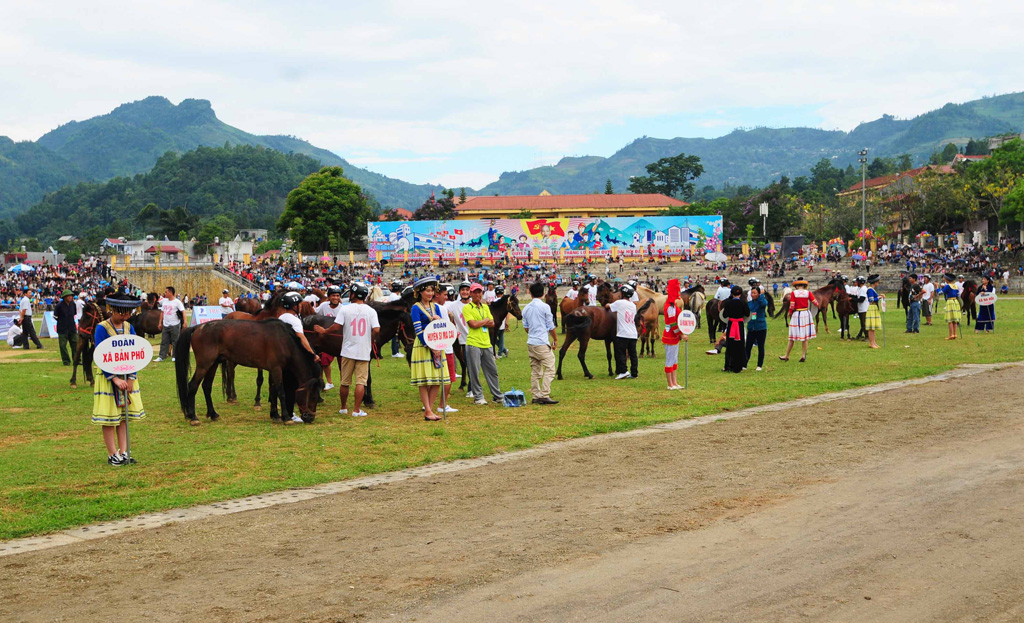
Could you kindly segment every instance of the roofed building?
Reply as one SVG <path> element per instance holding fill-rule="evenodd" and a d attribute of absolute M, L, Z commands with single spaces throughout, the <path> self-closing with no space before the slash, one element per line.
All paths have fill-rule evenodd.
<path fill-rule="evenodd" d="M 517 218 L 522 211 L 529 211 L 533 218 L 550 218 L 635 217 L 656 216 L 670 208 L 687 206 L 687 203 L 662 194 L 606 194 L 552 195 L 545 192 L 540 195 L 518 196 L 480 196 L 468 197 L 465 202 L 456 205 L 456 220 Z"/>
<path fill-rule="evenodd" d="M 907 235 L 912 224 L 902 210 L 907 201 L 917 201 L 913 180 L 924 172 L 932 172 L 942 175 L 956 173 L 951 165 L 926 165 L 921 167 L 897 173 L 865 180 L 836 193 L 841 205 L 850 208 L 860 206 L 863 194 L 870 211 L 880 210 L 889 233 L 895 235 Z M 870 223 L 866 226 L 871 229 L 882 223 Z"/>

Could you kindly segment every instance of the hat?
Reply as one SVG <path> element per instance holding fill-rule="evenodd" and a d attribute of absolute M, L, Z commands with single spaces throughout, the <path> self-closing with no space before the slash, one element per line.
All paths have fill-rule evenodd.
<path fill-rule="evenodd" d="M 953 281 L 957 278 L 956 277 L 953 273 L 945 273 L 943 278 L 947 281 Z"/>
<path fill-rule="evenodd" d="M 70 296 L 74 296 L 73 292 L 68 289 L 64 289 L 61 295 L 61 299 L 62 298 Z"/>
<path fill-rule="evenodd" d="M 139 298 L 126 295 L 120 295 L 116 297 L 112 296 L 107 296 L 106 301 L 107 305 L 116 309 L 133 309 L 141 305 L 143 301 Z"/>
<path fill-rule="evenodd" d="M 222 293 L 226 293 L 225 294 L 229 293 L 229 290 L 228 289 L 224 289 L 223 288 Z"/>
<path fill-rule="evenodd" d="M 880 279 L 880 275 L 878 274 L 870 274 L 867 278 L 867 282 L 870 283 L 877 283 Z"/>
<path fill-rule="evenodd" d="M 858 275 L 855 280 L 855 281 L 862 282 L 866 281 L 865 277 L 862 275 Z"/>
<path fill-rule="evenodd" d="M 437 285 L 437 279 L 432 276 L 426 276 L 421 278 L 414 283 L 414 290 L 418 291 L 424 288 L 429 285 Z"/>
<path fill-rule="evenodd" d="M 792 286 L 797 287 L 803 286 L 804 287 L 808 287 L 809 285 L 808 281 L 800 277 L 798 277 L 792 284 Z"/>
<path fill-rule="evenodd" d="M 483 286 L 479 283 L 473 283 L 470 287 L 470 292 L 479 291 L 477 290 L 482 291 L 484 290 Z"/>

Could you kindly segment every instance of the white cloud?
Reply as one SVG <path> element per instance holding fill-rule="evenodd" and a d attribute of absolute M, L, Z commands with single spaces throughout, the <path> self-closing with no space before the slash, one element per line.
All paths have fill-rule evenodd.
<path fill-rule="evenodd" d="M 494 180 L 500 171 L 478 172 L 467 150 L 514 147 L 542 153 L 576 153 L 603 128 L 628 118 L 657 118 L 688 113 L 701 115 L 694 126 L 712 129 L 731 119 L 736 109 L 801 106 L 818 110 L 824 127 L 848 130 L 885 112 L 907 118 L 946 103 L 1024 88 L 1023 45 L 1017 26 L 1024 17 L 1022 4 L 981 0 L 973 3 L 902 1 L 885 3 L 739 2 L 696 5 L 624 0 L 502 3 L 459 2 L 243 3 L 186 1 L 171 3 L 56 2 L 45 4 L 0 1 L 0 133 L 31 140 L 61 123 L 104 113 L 121 103 L 154 94 L 210 99 L 224 121 L 253 132 L 295 134 L 345 156 L 401 151 L 424 159 L 451 157 L 451 167 L 473 177 L 456 183 L 476 185 L 485 174 Z M 523 169 L 531 162 L 508 162 L 497 168 Z M 398 163 L 388 156 L 374 164 Z"/>

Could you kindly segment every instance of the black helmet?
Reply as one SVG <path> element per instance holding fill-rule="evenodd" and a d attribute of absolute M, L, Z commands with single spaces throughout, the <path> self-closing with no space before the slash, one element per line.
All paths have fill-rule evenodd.
<path fill-rule="evenodd" d="M 406 298 L 410 298 L 414 296 L 414 288 L 411 286 L 406 286 L 401 293 L 401 298 L 405 299 Z"/>
<path fill-rule="evenodd" d="M 589 281 L 593 281 L 597 279 L 597 276 L 592 273 L 587 274 L 587 278 Z"/>
<path fill-rule="evenodd" d="M 463 288 L 470 288 L 472 285 L 471 281 L 465 280 L 460 283 L 458 287 L 460 291 Z"/>
<path fill-rule="evenodd" d="M 358 300 L 364 300 L 368 297 L 369 293 L 369 288 L 365 285 L 361 283 L 353 283 L 349 289 L 351 295 Z"/>
<path fill-rule="evenodd" d="M 620 291 L 623 297 L 628 299 L 632 297 L 635 292 L 633 288 L 628 284 L 620 287 Z"/>
<path fill-rule="evenodd" d="M 627 281 L 627 284 L 631 287 L 635 289 L 638 285 L 638 281 L 635 279 L 631 279 Z"/>
<path fill-rule="evenodd" d="M 454 299 L 456 296 L 456 291 L 454 287 L 450 284 L 446 284 L 444 287 L 446 292 L 449 299 Z"/>
<path fill-rule="evenodd" d="M 728 279 L 725 279 L 721 280 L 720 285 L 723 287 L 731 287 L 731 283 Z"/>
<path fill-rule="evenodd" d="M 395 293 L 400 293 L 403 288 L 403 282 L 398 280 L 394 280 L 391 284 L 390 290 Z"/>
<path fill-rule="evenodd" d="M 580 283 L 578 280 L 573 280 L 572 282 L 572 286 L 575 287 L 579 287 Z"/>
<path fill-rule="evenodd" d="M 328 287 L 327 291 L 327 295 L 330 296 L 335 294 L 342 295 L 342 288 L 333 284 L 332 286 Z"/>
<path fill-rule="evenodd" d="M 291 309 L 297 306 L 302 302 L 302 298 L 300 294 L 294 291 L 289 291 L 282 296 L 281 301 L 282 306 L 286 309 Z"/>
<path fill-rule="evenodd" d="M 497 285 L 494 291 L 496 295 L 500 295 L 504 294 L 505 288 L 501 285 Z"/>
<path fill-rule="evenodd" d="M 748 285 L 753 286 L 759 283 L 759 279 L 752 277 L 748 280 Z"/>

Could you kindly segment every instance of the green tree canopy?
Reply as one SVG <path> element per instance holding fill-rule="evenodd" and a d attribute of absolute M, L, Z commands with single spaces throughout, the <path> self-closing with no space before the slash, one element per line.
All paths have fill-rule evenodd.
<path fill-rule="evenodd" d="M 455 210 L 454 191 L 449 189 L 442 192 L 442 196 L 439 200 L 432 194 L 413 214 L 412 220 L 454 220 L 456 214 Z"/>
<path fill-rule="evenodd" d="M 337 250 L 342 251 L 347 250 L 351 242 L 366 231 L 366 221 L 373 216 L 360 187 L 344 177 L 342 168 L 336 166 L 323 168 L 307 177 L 293 190 L 288 194 L 284 212 L 278 221 L 277 228 L 282 231 L 290 228 L 292 237 L 302 251 L 323 251 L 329 249 L 332 237 L 336 240 Z"/>
<path fill-rule="evenodd" d="M 673 157 L 662 158 L 655 162 L 649 164 L 645 167 L 649 175 L 631 178 L 628 191 L 636 194 L 653 193 L 659 193 L 685 200 L 692 199 L 695 189 L 693 181 L 703 174 L 704 168 L 700 163 L 700 158 L 694 155 L 688 156 L 684 153 Z"/>

